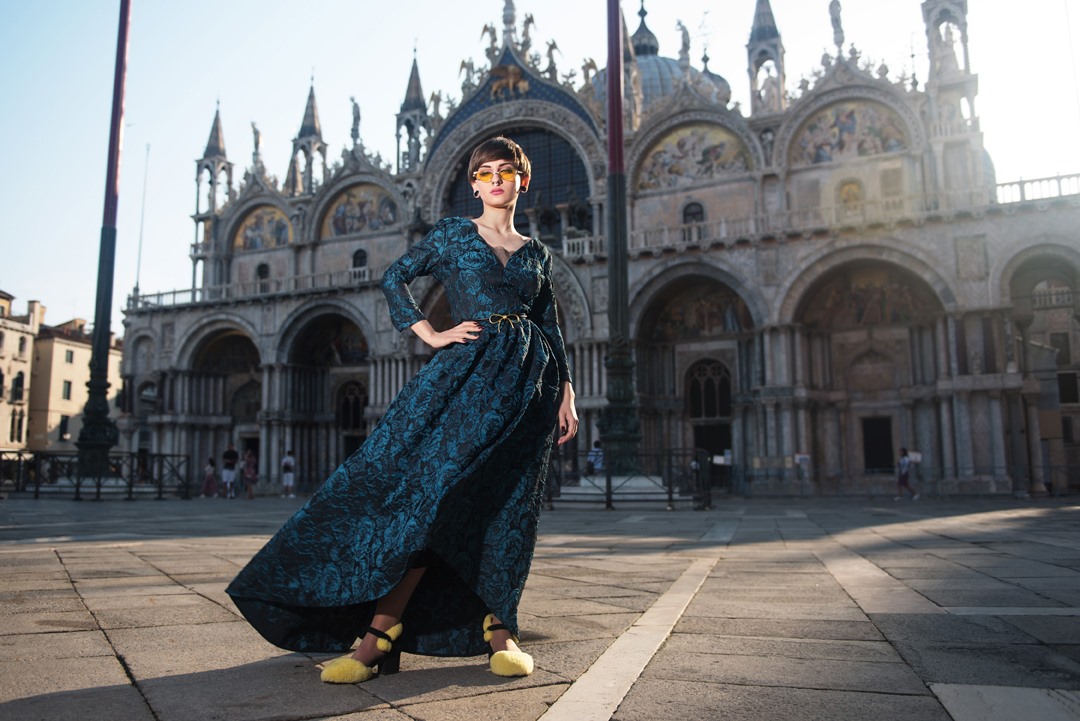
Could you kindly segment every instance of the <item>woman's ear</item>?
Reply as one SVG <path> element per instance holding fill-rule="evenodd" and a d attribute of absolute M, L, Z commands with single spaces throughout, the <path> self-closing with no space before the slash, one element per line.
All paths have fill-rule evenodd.
<path fill-rule="evenodd" d="M 520 193 L 524 193 L 528 192 L 528 186 L 530 182 L 530 176 L 526 175 L 522 175 L 521 178 Z"/>

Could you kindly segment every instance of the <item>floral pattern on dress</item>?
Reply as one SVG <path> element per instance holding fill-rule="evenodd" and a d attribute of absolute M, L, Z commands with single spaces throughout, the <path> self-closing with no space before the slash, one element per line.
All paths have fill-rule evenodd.
<path fill-rule="evenodd" d="M 370 623 L 376 601 L 394 587 L 413 565 L 428 567 L 403 616 L 404 633 L 394 647 L 413 653 L 454 656 L 486 653 L 481 623 L 488 610 L 518 633 L 517 609 L 531 562 L 562 382 L 571 380 L 551 280 L 551 255 L 543 243 L 531 239 L 503 265 L 468 218 L 443 219 L 385 273 L 383 284 L 394 326 L 402 331 L 424 317 L 407 287 L 414 278 L 430 274 L 443 284 L 454 321 L 478 320 L 483 327 L 478 339 L 441 348 L 389 406 L 367 440 L 251 560 L 226 589 L 242 613 L 267 641 L 286 649 L 305 652 L 347 651 Z M 490 323 L 489 315 L 520 313 L 525 320 Z"/>

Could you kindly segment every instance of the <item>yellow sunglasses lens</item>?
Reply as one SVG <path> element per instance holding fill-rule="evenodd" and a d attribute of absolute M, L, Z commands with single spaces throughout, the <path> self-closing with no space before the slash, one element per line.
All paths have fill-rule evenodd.
<path fill-rule="evenodd" d="M 482 170 L 474 173 L 474 176 L 477 181 L 488 183 L 493 181 L 495 173 L 488 170 Z M 506 182 L 510 182 L 514 181 L 519 171 L 509 168 L 498 171 L 499 176 Z"/>

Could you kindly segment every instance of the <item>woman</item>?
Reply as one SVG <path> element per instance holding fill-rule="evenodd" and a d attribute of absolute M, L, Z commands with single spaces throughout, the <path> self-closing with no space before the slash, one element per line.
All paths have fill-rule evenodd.
<path fill-rule="evenodd" d="M 204 481 L 203 483 L 201 497 L 210 498 L 216 496 L 217 492 L 217 483 L 216 464 L 213 457 L 209 457 L 206 465 L 203 470 L 204 472 Z"/>
<path fill-rule="evenodd" d="M 552 256 L 541 242 L 519 235 L 512 224 L 519 194 L 528 191 L 530 161 L 516 143 L 502 137 L 486 141 L 475 149 L 467 167 L 474 194 L 484 205 L 478 219 L 446 218 L 386 271 L 382 285 L 396 329 L 409 329 L 438 353 L 402 390 L 364 444 L 332 474 L 317 494 L 270 540 L 227 589 L 239 609 L 263 636 L 280 647 L 303 652 L 347 651 L 360 636 L 357 649 L 324 665 L 322 680 L 332 683 L 354 683 L 397 670 L 400 651 L 449 657 L 490 653 L 491 671 L 502 676 L 531 674 L 532 658 L 516 646 L 517 609 L 531 560 L 554 426 L 561 445 L 577 433 L 578 420 L 551 281 Z M 456 326 L 439 332 L 426 320 L 408 290 L 409 281 L 430 274 L 442 283 Z"/>
<path fill-rule="evenodd" d="M 242 475 L 245 486 L 247 499 L 252 500 L 255 498 L 255 487 L 258 481 L 258 460 L 253 452 L 250 448 L 245 451 L 242 470 Z"/>

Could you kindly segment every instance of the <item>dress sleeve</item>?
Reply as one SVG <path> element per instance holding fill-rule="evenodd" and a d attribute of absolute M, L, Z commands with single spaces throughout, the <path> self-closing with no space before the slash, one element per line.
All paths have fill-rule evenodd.
<path fill-rule="evenodd" d="M 568 364 L 565 342 L 558 321 L 558 311 L 554 293 L 552 278 L 552 262 L 550 254 L 546 254 L 542 269 L 541 287 L 535 308 L 540 328 L 552 348 L 559 371 L 560 382 L 573 382 Z"/>
<path fill-rule="evenodd" d="M 435 226 L 427 235 L 387 268 L 382 279 L 382 289 L 387 299 L 392 322 L 397 331 L 404 331 L 425 317 L 415 301 L 408 287 L 409 283 L 417 277 L 432 274 L 439 257 L 439 241 L 445 233 L 441 223 Z"/>

